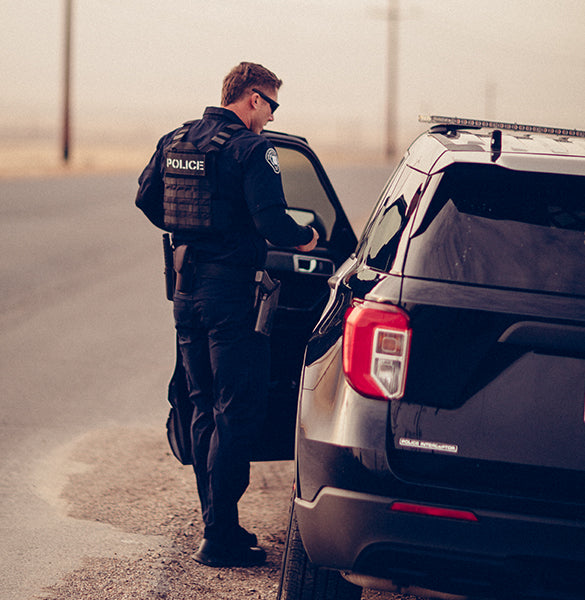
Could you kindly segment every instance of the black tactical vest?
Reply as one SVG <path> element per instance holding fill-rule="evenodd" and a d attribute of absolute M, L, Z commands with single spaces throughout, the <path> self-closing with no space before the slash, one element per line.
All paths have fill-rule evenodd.
<path fill-rule="evenodd" d="M 218 152 L 237 130 L 245 128 L 239 124 L 229 124 L 203 146 L 197 148 L 191 143 L 184 140 L 194 121 L 186 122 L 175 135 L 163 154 L 164 166 L 164 229 L 175 233 L 214 232 L 228 232 L 232 225 L 234 209 L 227 200 L 218 193 L 216 163 Z"/>

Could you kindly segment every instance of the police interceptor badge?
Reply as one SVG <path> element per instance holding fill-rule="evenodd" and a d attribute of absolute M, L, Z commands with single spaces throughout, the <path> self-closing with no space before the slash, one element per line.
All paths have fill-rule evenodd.
<path fill-rule="evenodd" d="M 418 450 L 425 450 L 429 451 L 453 454 L 457 454 L 459 450 L 458 446 L 454 444 L 425 441 L 417 439 L 412 439 L 401 437 L 399 440 L 399 447 Z"/>
<path fill-rule="evenodd" d="M 273 148 L 269 148 L 267 151 L 265 156 L 266 160 L 277 176 L 280 172 L 280 168 L 278 156 L 276 150 Z"/>

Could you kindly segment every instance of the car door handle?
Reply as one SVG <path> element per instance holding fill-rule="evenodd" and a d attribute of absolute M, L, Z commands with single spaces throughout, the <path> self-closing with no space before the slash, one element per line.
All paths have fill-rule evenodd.
<path fill-rule="evenodd" d="M 298 255 L 293 255 L 294 269 L 296 272 L 305 273 L 314 273 L 317 268 L 318 260 L 314 258 Z"/>

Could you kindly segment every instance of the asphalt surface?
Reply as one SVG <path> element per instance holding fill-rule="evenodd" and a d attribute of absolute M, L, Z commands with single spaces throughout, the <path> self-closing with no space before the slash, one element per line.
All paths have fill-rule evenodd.
<path fill-rule="evenodd" d="M 170 304 L 165 300 L 160 233 L 133 207 L 137 174 L 104 176 L 92 175 L 0 181 L 1 234 L 0 239 L 0 348 L 2 376 L 2 409 L 0 427 L 0 598 L 8 600 L 29 600 L 80 564 L 81 557 L 122 555 L 127 557 L 164 543 L 162 536 L 137 535 L 120 531 L 110 525 L 67 517 L 61 493 L 67 479 L 81 467 L 70 458 L 70 448 L 91 432 L 117 427 L 164 428 L 167 410 L 163 395 L 174 363 L 174 342 Z M 356 231 L 361 229 L 391 168 L 374 166 L 330 169 L 329 173 Z"/>

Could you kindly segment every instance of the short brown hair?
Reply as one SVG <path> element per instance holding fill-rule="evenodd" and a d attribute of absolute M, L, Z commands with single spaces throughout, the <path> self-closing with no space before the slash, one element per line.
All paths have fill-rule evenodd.
<path fill-rule="evenodd" d="M 259 64 L 247 62 L 242 62 L 232 69 L 224 79 L 223 83 L 221 101 L 222 106 L 226 106 L 238 100 L 245 94 L 250 91 L 252 87 L 267 88 L 274 90 L 278 90 L 283 82 L 272 72 Z"/>

